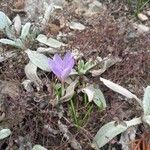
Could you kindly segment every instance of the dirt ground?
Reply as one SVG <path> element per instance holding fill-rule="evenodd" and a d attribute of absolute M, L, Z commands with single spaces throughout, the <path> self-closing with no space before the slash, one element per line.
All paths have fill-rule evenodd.
<path fill-rule="evenodd" d="M 50 94 L 47 85 L 51 82 L 50 79 L 54 78 L 51 74 L 47 74 L 49 80 L 41 75 L 42 80 L 44 84 L 42 89 L 38 92 L 35 87 L 33 92 L 27 92 L 21 84 L 26 78 L 24 67 L 28 62 L 28 56 L 23 52 L 18 51 L 17 57 L 9 59 L 1 63 L 0 64 L 0 118 L 4 113 L 5 115 L 4 119 L 0 120 L 0 125 L 11 129 L 13 133 L 10 137 L 0 141 L 0 150 L 23 150 L 28 149 L 30 150 L 33 145 L 39 144 L 50 150 L 72 150 L 72 143 L 67 140 L 62 132 L 59 132 L 60 128 L 58 124 L 59 116 L 59 111 L 63 111 L 63 118 L 60 120 L 66 125 L 69 132 L 77 141 L 81 145 L 83 150 L 92 150 L 92 141 L 95 135 L 102 125 L 113 120 L 117 121 L 128 120 L 134 117 L 139 117 L 141 113 L 136 103 L 132 101 L 124 101 L 124 97 L 120 97 L 114 92 L 105 87 L 100 81 L 98 76 L 94 77 L 90 74 L 86 75 L 90 83 L 98 84 L 104 95 L 107 102 L 107 110 L 101 111 L 93 104 L 93 110 L 83 127 L 78 128 L 74 125 L 71 117 L 68 113 L 68 105 L 63 103 L 63 110 L 53 107 L 49 101 L 53 100 L 53 95 Z M 81 4 L 67 0 L 63 10 L 51 18 L 49 25 L 41 32 L 50 37 L 56 37 L 59 32 L 68 35 L 60 39 L 67 44 L 66 50 L 79 50 L 83 55 L 84 60 L 93 59 L 93 60 L 98 56 L 103 58 L 112 55 L 121 59 L 122 60 L 106 70 L 101 76 L 123 86 L 141 98 L 143 97 L 144 88 L 150 84 L 150 31 L 146 32 L 140 32 L 137 27 L 136 29 L 133 24 L 142 24 L 149 27 L 150 23 L 150 18 L 146 21 L 142 21 L 134 15 L 133 11 L 135 6 L 131 7 L 124 1 L 115 0 L 111 1 L 107 0 L 101 2 L 104 7 L 94 14 L 83 15 Z M 38 25 L 38 16 L 35 16 L 35 12 L 30 12 L 28 5 L 32 2 L 28 0 L 0 0 L 0 10 L 4 12 L 12 19 L 18 14 L 22 17 L 22 21 L 25 22 L 28 20 Z M 65 22 L 73 21 L 72 20 L 80 22 L 86 26 L 86 30 L 70 30 L 67 26 L 59 27 Z M 122 146 L 119 142 L 120 135 L 104 146 L 101 150 L 112 150 L 113 148 L 116 150 L 122 150 Z M 149 131 L 142 125 L 140 125 L 137 130 L 136 139 L 140 138 L 143 134 Z M 81 114 L 85 113 L 86 109 L 82 104 L 81 99 L 82 95 L 78 96 L 79 106 L 77 111 Z M 2 46 L 5 51 L 14 50 L 14 48 L 7 46 Z M 149 4 L 147 4 L 141 12 L 144 13 L 149 10 Z M 40 10 L 41 4 L 39 4 L 36 11 L 40 14 Z M 83 0 L 83 4 L 93 2 Z M 31 49 L 37 46 L 31 45 Z M 0 37 L 5 37 L 2 33 Z"/>

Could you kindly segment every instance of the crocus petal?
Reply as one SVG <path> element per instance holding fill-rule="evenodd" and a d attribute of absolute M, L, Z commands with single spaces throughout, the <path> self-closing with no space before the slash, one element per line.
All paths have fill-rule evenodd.
<path fill-rule="evenodd" d="M 64 57 L 63 61 L 62 58 L 57 54 L 54 55 L 53 60 L 51 59 L 50 58 L 48 62 L 50 67 L 50 68 L 55 75 L 63 82 L 69 75 L 73 67 L 75 62 L 74 63 L 74 58 L 72 56 L 70 52 L 68 52 Z"/>
<path fill-rule="evenodd" d="M 61 78 L 61 74 L 62 72 L 57 66 L 53 66 L 52 71 L 60 80 Z"/>
<path fill-rule="evenodd" d="M 64 55 L 63 64 L 64 68 L 68 68 L 68 67 L 72 68 L 74 65 L 74 59 L 71 54 L 70 52 L 67 52 L 65 56 Z"/>
<path fill-rule="evenodd" d="M 71 69 L 70 68 L 66 68 L 65 71 L 64 69 L 61 75 L 61 78 L 63 82 L 69 75 L 71 71 Z"/>
<path fill-rule="evenodd" d="M 55 54 L 53 58 L 53 59 L 55 63 L 55 64 L 59 66 L 63 64 L 63 61 L 61 57 L 57 54 Z"/>
<path fill-rule="evenodd" d="M 50 67 L 50 68 L 55 75 L 60 78 L 61 76 L 61 72 L 62 72 L 60 68 L 55 64 L 54 60 L 50 59 L 49 58 L 48 63 Z"/>

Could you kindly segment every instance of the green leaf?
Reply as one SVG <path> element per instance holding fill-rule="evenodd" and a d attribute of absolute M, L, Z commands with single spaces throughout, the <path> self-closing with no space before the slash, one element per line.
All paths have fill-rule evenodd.
<path fill-rule="evenodd" d="M 78 72 L 83 73 L 84 64 L 84 60 L 79 60 L 78 63 Z"/>
<path fill-rule="evenodd" d="M 36 145 L 31 149 L 34 150 L 47 150 L 47 149 L 40 145 Z"/>
<path fill-rule="evenodd" d="M 45 71 L 50 72 L 50 68 L 48 62 L 48 57 L 43 54 L 40 53 L 36 51 L 33 51 L 29 49 L 25 51 L 27 52 L 25 53 L 27 53 L 29 58 L 34 65 Z"/>
<path fill-rule="evenodd" d="M 0 12 L 0 30 L 4 31 L 5 28 L 11 25 L 11 22 L 9 18 L 1 11 Z"/>
<path fill-rule="evenodd" d="M 37 39 L 38 41 L 48 46 L 55 48 L 60 48 L 61 46 L 65 46 L 65 44 L 61 42 L 58 41 L 58 40 L 51 38 L 47 38 L 45 35 L 41 34 L 37 37 Z"/>
<path fill-rule="evenodd" d="M 28 35 L 30 30 L 31 24 L 32 23 L 28 22 L 22 27 L 21 35 L 20 38 L 24 40 L 25 40 L 25 39 Z"/>
<path fill-rule="evenodd" d="M 96 65 L 96 62 L 93 63 L 92 61 L 89 61 L 85 63 L 84 60 L 79 60 L 78 63 L 78 71 L 80 74 L 84 74 Z"/>
<path fill-rule="evenodd" d="M 147 86 L 147 88 L 145 90 L 143 101 L 143 105 L 144 115 L 150 115 L 150 86 Z"/>
<path fill-rule="evenodd" d="M 11 135 L 11 133 L 10 129 L 4 129 L 0 130 L 0 140 L 2 140 L 7 137 Z"/>
<path fill-rule="evenodd" d="M 117 126 L 115 121 L 111 121 L 113 122 L 110 122 L 105 125 L 99 130 L 94 138 L 93 143 L 95 148 L 98 149 L 102 147 L 106 144 L 116 136 L 123 132 L 127 129 L 127 126 L 119 124 Z"/>
<path fill-rule="evenodd" d="M 90 61 L 89 61 L 85 63 L 84 69 L 86 72 L 92 68 L 97 64 Z"/>

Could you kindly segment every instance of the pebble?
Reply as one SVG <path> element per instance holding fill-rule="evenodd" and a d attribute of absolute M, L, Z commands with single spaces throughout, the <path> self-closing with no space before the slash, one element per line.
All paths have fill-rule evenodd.
<path fill-rule="evenodd" d="M 146 12 L 149 17 L 150 15 L 150 11 L 148 11 Z"/>
<path fill-rule="evenodd" d="M 85 13 L 86 16 L 91 16 L 101 11 L 102 10 L 106 10 L 106 7 L 100 2 L 96 0 L 94 1 L 88 5 L 89 8 L 88 9 Z"/>
<path fill-rule="evenodd" d="M 89 4 L 89 8 L 93 11 L 98 11 L 100 7 L 101 8 L 102 7 L 102 3 L 100 3 L 100 2 L 96 0 L 97 1 L 92 2 L 94 3 Z"/>
<path fill-rule="evenodd" d="M 148 17 L 144 14 L 140 13 L 139 12 L 138 17 L 141 21 L 147 21 L 148 19 Z"/>
<path fill-rule="evenodd" d="M 147 26 L 142 24 L 138 24 L 134 23 L 133 26 L 133 27 L 137 29 L 138 33 L 144 33 L 150 31 L 150 28 Z"/>
<path fill-rule="evenodd" d="M 85 28 L 86 27 L 82 24 L 78 22 L 73 22 L 73 21 L 69 23 L 69 25 L 70 29 L 79 30 L 84 30 Z"/>

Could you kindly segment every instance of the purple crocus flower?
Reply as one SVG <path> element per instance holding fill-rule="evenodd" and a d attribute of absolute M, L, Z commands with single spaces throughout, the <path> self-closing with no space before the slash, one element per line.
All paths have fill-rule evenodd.
<path fill-rule="evenodd" d="M 63 59 L 59 56 L 61 55 L 55 54 L 53 58 L 54 59 L 49 59 L 48 63 L 49 63 L 50 68 L 55 75 L 62 81 L 60 82 L 64 82 L 64 81 L 69 75 L 73 67 L 75 62 L 74 63 L 74 58 L 72 56 L 70 52 L 67 52 Z"/>

